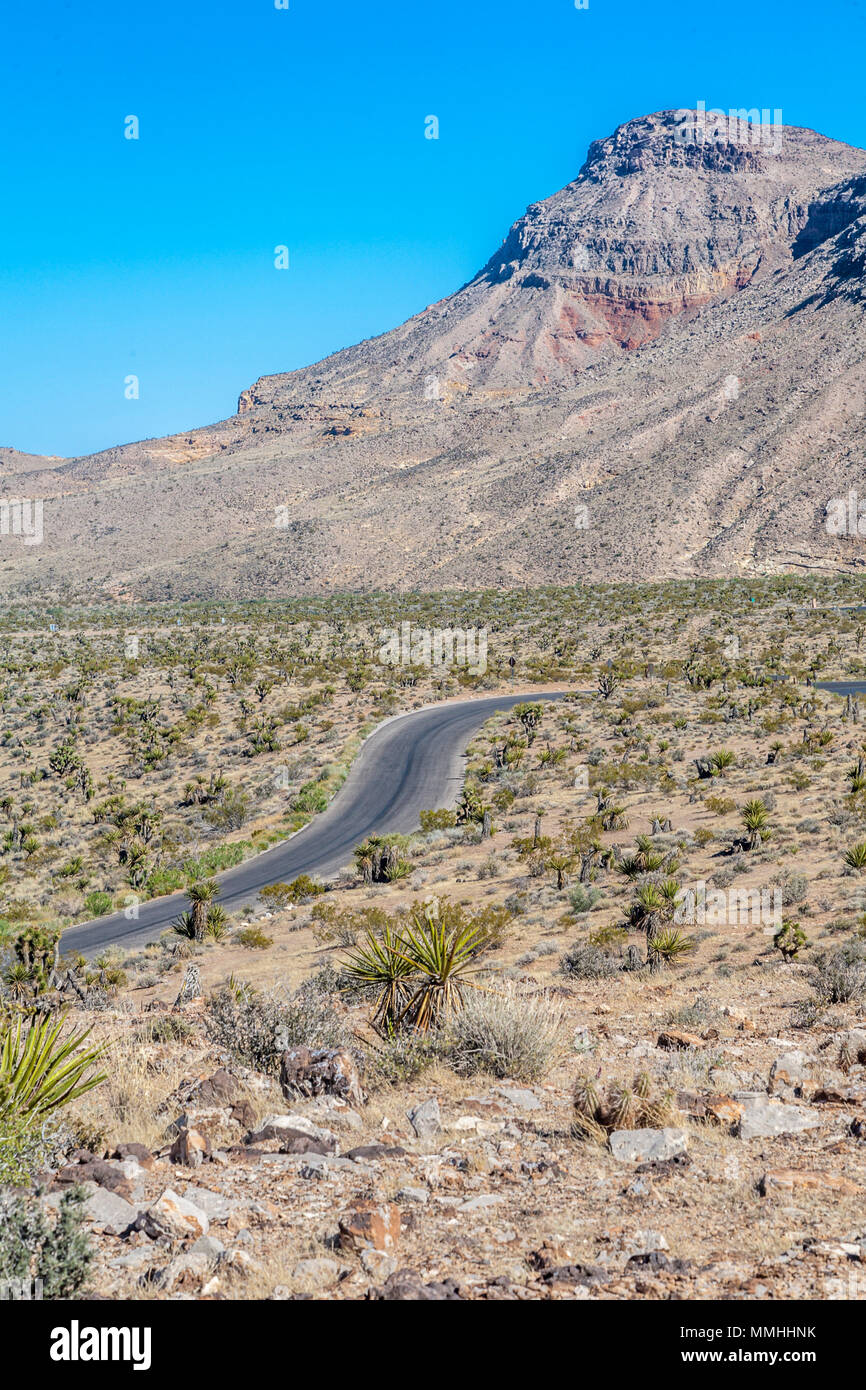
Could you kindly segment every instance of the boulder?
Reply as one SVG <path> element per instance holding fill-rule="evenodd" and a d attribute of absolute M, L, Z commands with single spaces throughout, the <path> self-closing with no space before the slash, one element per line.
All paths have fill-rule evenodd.
<path fill-rule="evenodd" d="M 303 1095 L 309 1097 L 332 1093 L 354 1106 L 364 1105 L 365 1099 L 355 1058 L 347 1049 L 327 1049 L 311 1052 L 306 1046 L 285 1051 L 282 1055 L 280 1069 L 280 1084 L 284 1096 L 289 1100 Z"/>
<path fill-rule="evenodd" d="M 165 1190 L 158 1200 L 143 1213 L 139 1220 L 140 1227 L 153 1238 L 164 1238 L 171 1241 L 194 1240 L 208 1233 L 210 1221 L 203 1209 L 169 1188 Z"/>
<path fill-rule="evenodd" d="M 363 1203 L 345 1213 L 339 1220 L 339 1241 L 342 1248 L 359 1253 L 366 1248 L 390 1253 L 399 1241 L 401 1227 L 400 1209 L 392 1203 Z"/>
<path fill-rule="evenodd" d="M 419 1104 L 408 1111 L 408 1118 L 417 1136 L 422 1139 L 432 1137 L 441 1132 L 442 1127 L 440 1109 L 438 1099 L 434 1097 Z"/>
<path fill-rule="evenodd" d="M 666 1128 L 660 1129 L 647 1128 L 636 1130 L 626 1130 L 614 1131 L 610 1136 L 609 1143 L 611 1152 L 617 1160 L 625 1162 L 639 1162 L 664 1161 L 686 1151 L 688 1139 L 685 1131 L 675 1128 Z"/>
<path fill-rule="evenodd" d="M 737 1133 L 741 1139 L 766 1138 L 799 1133 L 818 1127 L 820 1119 L 808 1111 L 796 1106 L 755 1098 L 744 1101 Z"/>

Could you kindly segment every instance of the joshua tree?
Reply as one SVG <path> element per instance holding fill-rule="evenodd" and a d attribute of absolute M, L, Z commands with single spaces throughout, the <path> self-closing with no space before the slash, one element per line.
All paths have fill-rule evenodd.
<path fill-rule="evenodd" d="M 195 940 L 201 942 L 204 938 L 207 925 L 209 907 L 219 893 L 219 886 L 214 879 L 205 879 L 193 883 L 189 886 L 187 893 L 190 903 Z"/>
<path fill-rule="evenodd" d="M 515 706 L 513 712 L 523 726 L 529 745 L 533 743 L 537 728 L 543 715 L 544 707 L 541 703 L 524 702 Z"/>
<path fill-rule="evenodd" d="M 750 851 L 759 848 L 762 842 L 762 837 L 769 833 L 769 820 L 767 810 L 763 803 L 756 798 L 747 802 L 743 808 L 741 819 L 748 836 L 746 847 Z"/>

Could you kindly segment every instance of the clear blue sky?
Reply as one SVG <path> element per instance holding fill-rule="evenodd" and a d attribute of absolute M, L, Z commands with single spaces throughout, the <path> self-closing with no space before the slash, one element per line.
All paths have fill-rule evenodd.
<path fill-rule="evenodd" d="M 294 0 L 278 11 L 271 0 L 144 0 L 133 3 L 10 0 L 4 13 L 0 84 L 0 136 L 4 195 L 0 217 L 0 445 L 68 456 L 212 422 L 234 412 L 238 392 L 264 373 L 292 369 L 389 327 L 461 285 L 487 258 L 528 203 L 549 195 L 576 175 L 590 140 L 647 111 L 685 107 L 781 107 L 784 119 L 866 147 L 863 74 L 866 0 L 774 4 L 593 0 L 581 12 L 568 0 Z M 290 270 L 274 270 L 274 246 L 290 247 Z M 123 139 L 128 114 L 140 118 L 140 140 Z M 439 141 L 423 138 L 427 115 L 440 118 Z M 139 376 L 140 399 L 124 399 L 124 379 Z"/>

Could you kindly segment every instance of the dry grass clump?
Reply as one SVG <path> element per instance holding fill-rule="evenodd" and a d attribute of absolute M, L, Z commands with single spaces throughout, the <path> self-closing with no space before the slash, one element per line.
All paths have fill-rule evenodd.
<path fill-rule="evenodd" d="M 526 994 L 509 983 L 504 989 L 489 992 L 475 989 L 466 996 L 462 1010 L 455 1015 L 450 1025 L 446 1049 L 448 1062 L 459 1074 L 468 1075 L 483 1071 L 499 1077 L 528 1081 L 538 1080 L 550 1067 L 559 1046 L 562 1024 L 562 1009 L 548 994 Z"/>

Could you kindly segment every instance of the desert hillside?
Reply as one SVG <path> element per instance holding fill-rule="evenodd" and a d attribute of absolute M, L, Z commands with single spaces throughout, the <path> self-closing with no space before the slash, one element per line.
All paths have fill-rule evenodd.
<path fill-rule="evenodd" d="M 634 120 L 593 144 L 575 181 L 525 212 L 472 281 L 393 330 L 297 372 L 264 377 L 240 393 L 237 415 L 208 428 L 66 461 L 3 453 L 6 494 L 42 499 L 44 538 L 30 545 L 10 534 L 0 549 L 2 587 L 13 594 L 131 599 L 234 597 L 342 590 L 470 588 L 664 577 L 858 568 L 862 562 L 857 526 L 827 528 L 828 507 L 858 485 L 863 439 L 866 152 L 803 129 L 781 127 L 760 138 L 739 122 L 684 142 L 679 113 L 664 112 Z"/>

